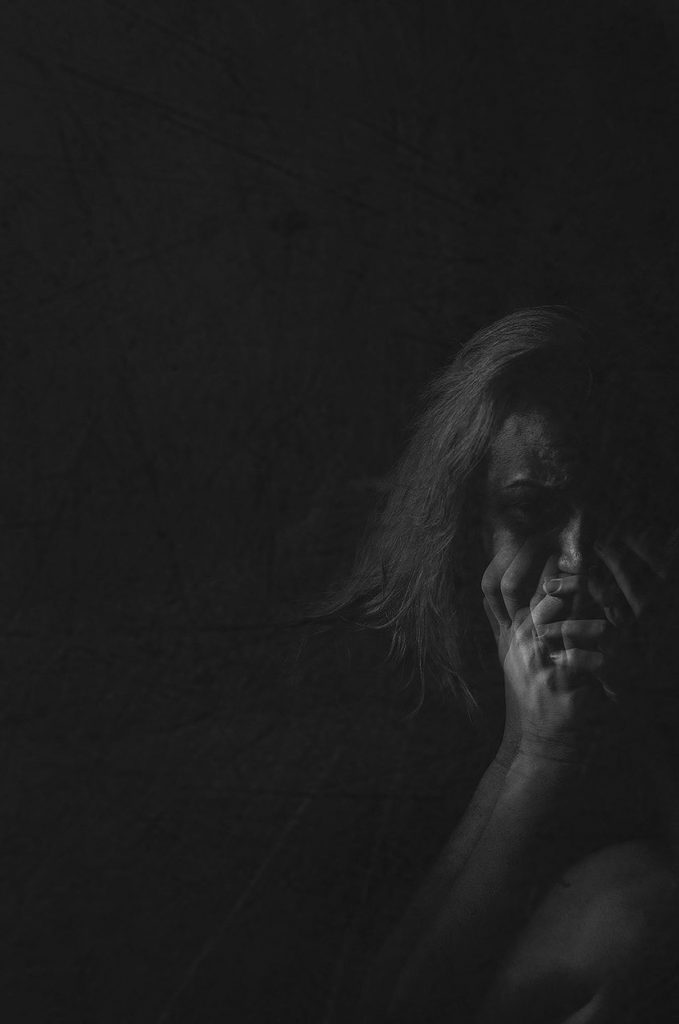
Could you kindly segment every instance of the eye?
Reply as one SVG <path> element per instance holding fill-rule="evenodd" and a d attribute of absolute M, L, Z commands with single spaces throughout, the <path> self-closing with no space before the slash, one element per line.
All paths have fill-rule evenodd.
<path fill-rule="evenodd" d="M 507 511 L 512 519 L 519 525 L 528 527 L 545 529 L 550 527 L 558 521 L 562 508 L 562 501 L 559 495 L 545 489 L 536 488 L 517 493 L 507 505 Z"/>
<path fill-rule="evenodd" d="M 536 502 L 528 499 L 521 499 L 515 501 L 509 505 L 508 510 L 511 517 L 521 524 L 531 525 L 538 522 L 541 516 L 542 511 Z"/>

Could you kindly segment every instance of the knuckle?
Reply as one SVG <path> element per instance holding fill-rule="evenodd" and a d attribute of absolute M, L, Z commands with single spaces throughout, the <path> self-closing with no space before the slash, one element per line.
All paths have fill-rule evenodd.
<path fill-rule="evenodd" d="M 500 590 L 504 598 L 505 597 L 511 597 L 515 596 L 518 590 L 518 580 L 513 575 L 505 574 L 500 582 Z"/>
<path fill-rule="evenodd" d="M 564 640 L 572 641 L 578 636 L 578 627 L 572 622 L 567 620 L 559 624 L 559 631 Z"/>
<path fill-rule="evenodd" d="M 481 589 L 486 598 L 494 592 L 496 584 L 496 575 L 489 570 L 486 570 L 483 575 L 481 581 Z"/>
<path fill-rule="evenodd" d="M 529 618 L 520 622 L 516 625 L 515 634 L 517 641 L 524 644 L 529 643 L 532 639 L 532 625 Z"/>

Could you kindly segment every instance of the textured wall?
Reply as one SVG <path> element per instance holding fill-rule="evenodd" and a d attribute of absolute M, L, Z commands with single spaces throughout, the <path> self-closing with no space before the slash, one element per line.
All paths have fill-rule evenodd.
<path fill-rule="evenodd" d="M 118 1022 L 241 1020 L 337 1021 L 351 1004 L 362 962 L 465 801 L 480 763 L 475 739 L 436 709 L 409 720 L 367 660 L 349 673 L 330 651 L 297 679 L 286 667 L 287 637 L 274 624 L 347 561 L 370 499 L 370 481 L 390 466 L 425 381 L 475 327 L 518 305 L 557 300 L 615 312 L 649 360 L 664 359 L 674 346 L 676 187 L 670 144 L 677 120 L 677 36 L 669 4 L 523 4 L 274 2 L 38 0 L 2 11 L 2 308 L 6 329 L 2 399 L 3 682 L 2 687 L 2 943 L 0 1003 L 21 1019 Z"/>

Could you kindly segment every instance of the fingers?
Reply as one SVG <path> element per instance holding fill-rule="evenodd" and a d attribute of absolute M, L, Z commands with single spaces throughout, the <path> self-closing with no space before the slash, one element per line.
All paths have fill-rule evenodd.
<path fill-rule="evenodd" d="M 584 675 L 597 676 L 604 669 L 605 658 L 601 652 L 574 648 L 550 654 L 550 659 L 554 665 L 568 670 L 570 675 Z"/>
<path fill-rule="evenodd" d="M 500 583 L 504 570 L 500 554 L 496 555 L 484 573 L 481 583 L 481 588 L 484 595 L 484 606 L 491 622 L 493 629 L 495 624 L 508 628 L 511 623 L 511 619 L 504 603 L 500 589 Z"/>
<path fill-rule="evenodd" d="M 608 568 L 619 590 L 636 618 L 640 616 L 652 598 L 655 589 L 660 581 L 659 574 L 639 552 L 645 552 L 646 557 L 659 564 L 656 559 L 639 540 L 634 541 L 635 547 L 631 546 L 629 542 L 618 538 L 609 538 L 596 546 L 597 552 Z M 621 624 L 620 619 L 621 611 L 610 592 L 602 597 L 607 616 L 617 625 Z"/>
<path fill-rule="evenodd" d="M 552 650 L 562 646 L 566 650 L 580 649 L 587 650 L 598 650 L 600 644 L 609 628 L 609 623 L 604 619 L 598 620 L 567 620 L 548 623 L 536 626 L 535 632 L 539 640 Z"/>
<path fill-rule="evenodd" d="M 484 609 L 490 625 L 496 643 L 499 641 L 501 628 L 497 618 L 487 599 L 484 596 L 483 603 Z"/>
<path fill-rule="evenodd" d="M 527 613 L 531 597 L 535 591 L 544 562 L 540 557 L 541 545 L 539 540 L 532 538 L 525 542 L 518 552 L 513 548 L 503 548 L 493 559 L 483 575 L 481 588 L 487 603 L 498 623 L 506 629 L 510 626 L 519 612 L 525 609 Z"/>
<path fill-rule="evenodd" d="M 541 547 L 535 540 L 529 540 L 523 546 L 507 568 L 500 582 L 500 588 L 505 607 L 513 622 L 519 611 L 528 610 L 531 599 L 537 587 L 540 575 L 544 565 L 544 558 L 540 558 Z"/>
<path fill-rule="evenodd" d="M 624 601 L 609 571 L 602 561 L 594 566 L 588 577 L 588 588 L 590 596 L 598 608 L 602 609 L 607 616 L 609 622 L 616 625 L 611 613 L 612 606 Z"/>
<path fill-rule="evenodd" d="M 583 576 L 575 575 L 565 575 L 561 577 L 550 578 L 543 581 L 541 591 L 536 594 L 531 604 L 532 625 L 538 626 L 552 621 L 566 619 L 565 613 L 572 599 L 586 590 L 586 583 Z"/>
<path fill-rule="evenodd" d="M 666 579 L 669 571 L 669 557 L 655 545 L 651 542 L 649 530 L 637 535 L 629 534 L 624 538 L 627 545 L 643 564 L 649 567 L 654 574 L 662 580 Z"/>
<path fill-rule="evenodd" d="M 585 586 L 585 579 L 583 575 L 573 574 L 566 574 L 562 576 L 553 577 L 544 579 L 542 585 L 542 589 L 544 593 L 552 597 L 558 596 L 560 599 L 573 596 L 577 593 L 582 592 Z"/>
<path fill-rule="evenodd" d="M 504 662 L 507 652 L 510 640 L 509 630 L 500 624 L 497 620 L 494 613 L 485 597 L 484 599 L 484 609 L 490 625 L 501 662 Z"/>

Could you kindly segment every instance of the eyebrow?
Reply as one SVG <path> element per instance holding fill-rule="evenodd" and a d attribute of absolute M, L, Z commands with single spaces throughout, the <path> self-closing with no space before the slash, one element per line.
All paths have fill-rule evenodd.
<path fill-rule="evenodd" d="M 532 477 L 520 477 L 514 479 L 503 485 L 503 490 L 508 490 L 524 488 L 529 489 L 544 489 L 555 490 L 567 488 L 572 485 L 574 481 L 572 477 L 565 477 L 557 481 L 551 480 L 537 480 Z"/>

